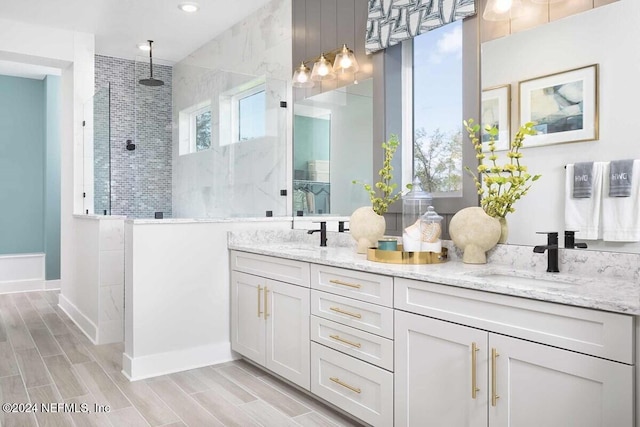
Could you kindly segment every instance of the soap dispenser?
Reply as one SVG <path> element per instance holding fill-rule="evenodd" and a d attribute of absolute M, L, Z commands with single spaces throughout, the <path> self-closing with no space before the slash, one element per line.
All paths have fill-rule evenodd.
<path fill-rule="evenodd" d="M 442 243 L 440 237 L 442 233 L 442 229 L 441 224 L 443 217 L 437 214 L 433 206 L 429 206 L 426 213 L 420 218 L 421 242 L 421 252 L 431 252 L 440 253 L 442 250 Z"/>
<path fill-rule="evenodd" d="M 421 244 L 422 240 L 421 236 L 420 221 L 422 215 L 426 212 L 428 207 L 432 204 L 433 199 L 430 193 L 426 192 L 422 189 L 420 180 L 416 177 L 413 182 L 412 188 L 410 192 L 403 196 L 402 219 L 403 239 L 403 250 L 409 252 L 417 252 L 421 251 Z"/>

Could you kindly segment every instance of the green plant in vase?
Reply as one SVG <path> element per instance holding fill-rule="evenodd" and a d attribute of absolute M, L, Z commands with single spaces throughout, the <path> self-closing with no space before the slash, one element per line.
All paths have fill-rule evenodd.
<path fill-rule="evenodd" d="M 373 211 L 378 215 L 382 215 L 387 212 L 388 208 L 394 203 L 399 200 L 402 195 L 402 191 L 396 191 L 398 185 L 392 182 L 394 169 L 391 163 L 394 155 L 400 143 L 398 139 L 397 135 L 392 134 L 389 140 L 382 143 L 382 147 L 384 154 L 383 166 L 378 173 L 380 180 L 373 185 L 356 180 L 351 181 L 354 184 L 361 184 L 365 190 L 369 193 Z M 406 189 L 411 189 L 412 185 L 407 183 Z"/>
<path fill-rule="evenodd" d="M 503 164 L 498 163 L 495 141 L 499 131 L 495 126 L 486 125 L 484 129 L 489 137 L 488 152 L 483 152 L 483 144 L 478 135 L 482 127 L 471 118 L 463 123 L 474 146 L 478 160 L 477 175 L 468 166 L 464 169 L 473 177 L 480 199 L 480 206 L 490 216 L 499 219 L 502 225 L 506 227 L 506 215 L 515 211 L 514 204 L 528 192 L 533 182 L 539 179 L 541 175 L 532 175 L 528 172 L 527 167 L 522 162 L 523 154 L 520 150 L 523 146 L 523 142 L 527 136 L 536 134 L 533 122 L 528 122 L 520 127 L 506 153 L 507 162 Z M 485 158 L 489 160 L 489 164 L 484 163 Z M 506 235 L 501 241 L 506 240 Z"/>
<path fill-rule="evenodd" d="M 384 154 L 383 166 L 378 173 L 380 180 L 373 185 L 359 181 L 353 180 L 353 184 L 361 184 L 370 197 L 371 205 L 356 209 L 350 218 L 350 232 L 357 244 L 357 253 L 366 253 L 367 249 L 376 245 L 379 239 L 383 237 L 386 227 L 385 220 L 383 214 L 387 212 L 390 206 L 402 197 L 402 192 L 397 189 L 398 185 L 393 182 L 393 172 L 392 159 L 400 143 L 396 135 L 391 135 L 389 140 L 381 144 Z M 410 183 L 406 188 L 411 188 Z"/>

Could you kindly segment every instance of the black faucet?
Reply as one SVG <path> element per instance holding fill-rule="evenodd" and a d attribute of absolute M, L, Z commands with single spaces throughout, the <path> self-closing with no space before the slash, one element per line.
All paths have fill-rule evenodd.
<path fill-rule="evenodd" d="M 536 246 L 532 249 L 534 253 L 544 253 L 546 249 L 548 252 L 548 263 L 547 272 L 559 272 L 558 263 L 558 232 L 537 232 L 537 234 L 547 234 L 547 245 Z"/>
<path fill-rule="evenodd" d="M 339 221 L 338 224 L 338 232 L 345 232 L 350 230 L 347 228 L 345 228 L 345 221 Z"/>
<path fill-rule="evenodd" d="M 322 247 L 326 247 L 327 245 L 327 226 L 326 221 L 321 221 L 320 224 L 320 229 L 312 230 L 308 230 L 308 234 L 312 234 L 316 232 L 320 232 L 320 246 Z"/>
<path fill-rule="evenodd" d="M 564 245 L 565 249 L 569 249 L 580 248 L 585 249 L 587 248 L 587 244 L 582 242 L 576 243 L 575 240 L 575 231 L 565 231 L 564 241 Z"/>

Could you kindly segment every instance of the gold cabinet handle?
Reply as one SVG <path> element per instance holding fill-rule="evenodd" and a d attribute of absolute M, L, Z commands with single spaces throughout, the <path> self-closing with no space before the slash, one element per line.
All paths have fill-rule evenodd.
<path fill-rule="evenodd" d="M 347 344 L 357 348 L 361 348 L 361 344 L 359 343 L 355 343 L 353 342 L 340 337 L 339 335 L 329 335 L 329 337 L 337 341 L 339 341 Z"/>
<path fill-rule="evenodd" d="M 330 377 L 330 380 L 354 392 L 359 394 L 361 393 L 361 389 L 350 385 L 343 382 L 340 379 L 336 377 Z"/>
<path fill-rule="evenodd" d="M 269 315 L 268 310 L 268 293 L 269 291 L 267 286 L 265 286 L 264 289 L 264 320 L 266 320 Z"/>
<path fill-rule="evenodd" d="M 331 282 L 329 283 L 340 285 L 354 288 L 359 289 L 363 286 L 359 284 L 355 284 L 336 279 L 332 279 L 328 281 Z"/>
<path fill-rule="evenodd" d="M 471 377 L 472 375 L 471 382 L 471 395 L 473 399 L 476 399 L 477 393 L 480 389 L 477 386 L 477 353 L 479 349 L 474 341 L 471 347 Z"/>
<path fill-rule="evenodd" d="M 261 307 L 261 295 L 262 287 L 259 285 L 257 288 L 257 317 L 260 318 L 262 314 Z"/>
<path fill-rule="evenodd" d="M 330 307 L 330 311 L 331 310 L 335 312 L 353 317 L 358 319 L 362 318 L 362 315 L 361 314 L 349 312 L 341 309 L 342 308 L 336 307 Z"/>
<path fill-rule="evenodd" d="M 492 392 L 491 403 L 494 408 L 497 404 L 497 400 L 500 396 L 497 393 L 497 381 L 496 364 L 497 366 L 496 360 L 499 354 L 495 348 L 492 348 L 491 352 L 491 356 L 492 380 L 491 379 L 492 387 Z"/>

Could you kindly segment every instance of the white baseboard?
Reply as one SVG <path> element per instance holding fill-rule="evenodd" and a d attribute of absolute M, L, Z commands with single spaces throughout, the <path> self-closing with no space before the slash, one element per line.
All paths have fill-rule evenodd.
<path fill-rule="evenodd" d="M 43 290 L 45 289 L 45 280 L 19 280 L 17 281 L 6 281 L 0 282 L 0 293 L 24 292 L 28 291 Z"/>
<path fill-rule="evenodd" d="M 64 296 L 60 293 L 59 298 L 59 306 L 74 322 L 89 339 L 95 344 L 97 344 L 98 332 L 97 326 L 72 303 Z"/>
<path fill-rule="evenodd" d="M 20 292 L 24 291 L 45 290 L 45 253 L 31 253 L 29 254 L 22 254 L 0 255 L 0 293 Z"/>
<path fill-rule="evenodd" d="M 61 282 L 60 278 L 55 280 L 46 280 L 44 284 L 44 289 L 47 290 L 56 290 L 61 288 Z"/>
<path fill-rule="evenodd" d="M 230 347 L 230 343 L 219 343 L 189 349 L 132 358 L 126 353 L 123 354 L 123 369 L 122 373 L 131 381 L 141 380 L 147 378 L 193 369 L 216 364 L 227 362 L 235 359 Z"/>

